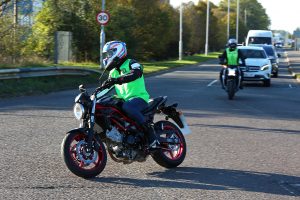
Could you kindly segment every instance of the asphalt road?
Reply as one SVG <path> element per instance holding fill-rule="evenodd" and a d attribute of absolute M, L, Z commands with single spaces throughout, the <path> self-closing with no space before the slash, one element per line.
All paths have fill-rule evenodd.
<path fill-rule="evenodd" d="M 217 81 L 220 66 L 211 62 L 152 76 L 146 79 L 149 92 L 154 96 L 168 95 L 170 103 L 178 102 L 181 109 L 185 114 L 193 134 L 186 136 L 188 148 L 186 159 L 178 168 L 169 170 L 158 165 L 150 158 L 145 162 L 126 165 L 116 163 L 109 158 L 106 168 L 98 177 L 88 180 L 77 177 L 67 170 L 60 155 L 60 145 L 65 133 L 78 125 L 72 114 L 73 100 L 78 90 L 65 91 L 42 96 L 26 97 L 0 100 L 0 142 L 1 146 L 0 155 L 0 199 L 117 199 L 202 199 L 243 200 L 270 199 L 275 200 L 300 199 L 300 84 L 291 78 L 283 58 L 278 78 L 272 78 L 271 88 L 263 87 L 261 83 L 247 83 L 243 90 L 239 91 L 233 101 L 229 100 Z"/>

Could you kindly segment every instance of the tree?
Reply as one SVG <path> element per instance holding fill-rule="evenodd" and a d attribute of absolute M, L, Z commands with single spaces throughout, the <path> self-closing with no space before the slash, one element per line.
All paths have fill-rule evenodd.
<path fill-rule="evenodd" d="M 111 0 L 106 2 L 106 7 L 111 16 L 111 20 L 105 28 L 106 37 L 106 41 L 113 40 L 119 40 L 127 42 L 128 52 L 138 59 L 143 60 L 158 60 L 178 56 L 179 20 L 179 12 L 168 4 L 160 0 Z M 22 52 L 28 55 L 38 55 L 49 59 L 53 58 L 54 52 L 54 33 L 57 31 L 69 31 L 73 33 L 73 47 L 75 58 L 79 61 L 89 60 L 98 61 L 99 55 L 99 43 L 100 27 L 95 18 L 96 14 L 101 10 L 101 5 L 98 0 L 47 0 L 42 9 L 35 18 L 35 23 L 32 28 L 32 32 L 30 36 L 27 40 Z M 183 45 L 184 51 L 203 52 L 205 47 L 206 19 L 206 1 L 202 0 L 196 5 L 192 2 L 184 4 L 183 41 Z M 227 0 L 222 0 L 219 7 L 211 3 L 209 31 L 209 50 L 218 50 L 223 47 L 227 39 Z M 261 5 L 255 0 L 240 0 L 240 10 L 247 9 L 247 24 L 245 24 L 241 16 L 239 27 L 239 37 L 243 38 L 246 34 L 249 28 L 254 29 L 266 29 L 270 23 L 269 19 Z M 236 0 L 231 0 L 231 13 L 230 32 L 235 34 L 235 16 Z"/>
<path fill-rule="evenodd" d="M 260 3 L 256 0 L 240 0 L 240 11 L 239 18 L 240 16 L 239 23 L 239 38 L 245 38 L 247 34 L 248 30 L 254 29 L 255 30 L 265 30 L 269 29 L 270 24 L 270 20 L 265 10 Z M 236 15 L 237 1 L 235 0 L 231 0 L 230 9 L 231 13 L 230 14 L 230 33 L 235 33 L 230 35 L 235 37 L 236 27 Z M 219 9 L 224 13 L 224 17 L 227 16 L 228 1 L 226 0 L 222 0 L 219 5 Z M 245 24 L 244 17 L 245 19 L 244 12 L 246 9 L 246 14 L 247 24 Z"/>
<path fill-rule="evenodd" d="M 158 0 L 118 0 L 114 6 L 117 10 L 119 5 L 124 9 L 125 13 L 127 12 L 123 7 L 130 7 L 130 12 L 133 14 L 129 14 L 130 19 L 123 19 L 118 18 L 117 20 L 125 20 L 129 21 L 130 26 L 122 27 L 122 32 L 128 32 L 127 40 L 129 40 L 133 46 L 131 50 L 137 58 L 146 59 L 160 59 L 168 57 L 166 50 L 168 46 L 172 41 L 174 37 L 172 30 L 174 30 L 175 24 L 171 21 L 173 20 L 171 6 L 167 4 L 162 3 Z M 110 33 L 114 36 L 114 35 L 119 34 L 117 32 L 111 33 L 108 28 L 108 33 Z M 122 14 L 122 10 L 118 13 Z M 122 17 L 127 16 L 123 14 Z M 133 44 L 133 38 L 135 42 Z M 131 19 L 132 17 L 135 19 Z"/>
<path fill-rule="evenodd" d="M 184 9 L 184 22 L 185 26 L 184 31 L 184 43 L 186 43 L 185 48 L 184 46 L 185 51 L 189 51 L 197 53 L 201 53 L 204 52 L 206 39 L 206 25 L 207 5 L 205 1 L 199 1 L 197 5 L 195 5 L 191 2 L 185 4 Z M 218 18 L 221 16 L 217 8 L 214 4 L 210 3 L 209 20 L 209 50 L 218 50 L 224 46 L 225 35 L 223 32 L 224 23 Z"/>

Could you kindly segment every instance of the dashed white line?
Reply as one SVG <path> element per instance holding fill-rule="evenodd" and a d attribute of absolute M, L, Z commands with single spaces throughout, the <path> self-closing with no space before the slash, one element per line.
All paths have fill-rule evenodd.
<path fill-rule="evenodd" d="M 214 80 L 208 84 L 207 87 L 211 87 L 212 85 L 218 81 L 219 80 Z"/>
<path fill-rule="evenodd" d="M 286 187 L 284 182 L 280 182 L 279 185 L 285 190 L 291 194 L 295 195 L 296 194 L 292 191 L 287 187 Z"/>

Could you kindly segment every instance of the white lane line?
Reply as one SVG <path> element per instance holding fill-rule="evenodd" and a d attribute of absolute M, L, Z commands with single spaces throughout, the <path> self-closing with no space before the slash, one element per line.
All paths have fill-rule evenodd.
<path fill-rule="evenodd" d="M 214 80 L 208 84 L 207 87 L 211 87 L 212 85 L 218 81 L 219 80 Z"/>
<path fill-rule="evenodd" d="M 282 188 L 288 192 L 293 195 L 295 195 L 295 193 L 289 189 L 289 188 L 284 185 L 287 183 L 283 182 L 280 182 L 279 184 Z"/>
<path fill-rule="evenodd" d="M 293 87 L 290 83 L 289 86 L 290 88 L 294 88 Z"/>

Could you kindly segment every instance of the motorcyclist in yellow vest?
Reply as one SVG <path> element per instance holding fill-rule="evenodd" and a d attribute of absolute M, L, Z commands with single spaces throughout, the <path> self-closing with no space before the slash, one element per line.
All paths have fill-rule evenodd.
<path fill-rule="evenodd" d="M 239 66 L 240 66 L 239 60 L 241 60 L 242 64 L 240 65 L 245 66 L 245 58 L 239 49 L 237 49 L 237 41 L 234 39 L 229 39 L 228 43 L 227 44 L 228 47 L 224 50 L 223 54 L 219 57 L 220 59 L 220 64 L 225 64 L 229 66 L 235 66 L 238 68 L 238 72 L 241 74 L 241 78 L 240 89 L 243 89 L 243 72 L 241 71 Z M 222 85 L 223 90 L 224 88 L 223 81 L 221 80 L 223 73 L 223 69 L 221 69 L 220 74 L 220 81 Z"/>
<path fill-rule="evenodd" d="M 103 62 L 106 70 L 110 71 L 109 77 L 102 85 L 102 87 L 111 88 L 109 87 L 114 86 L 116 93 L 118 97 L 124 100 L 122 107 L 123 111 L 130 117 L 136 121 L 141 126 L 148 137 L 149 148 L 156 148 L 159 143 L 155 135 L 155 131 L 152 124 L 146 122 L 145 118 L 141 111 L 148 107 L 149 95 L 146 89 L 145 84 L 143 73 L 143 68 L 141 64 L 134 60 L 127 57 L 127 52 L 126 43 L 119 41 L 110 41 L 105 44 L 103 48 L 104 58 Z"/>

